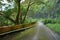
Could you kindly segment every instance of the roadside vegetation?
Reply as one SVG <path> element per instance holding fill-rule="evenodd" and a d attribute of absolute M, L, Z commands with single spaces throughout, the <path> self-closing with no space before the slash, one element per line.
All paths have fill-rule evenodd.
<path fill-rule="evenodd" d="M 52 18 L 47 19 L 43 19 L 42 21 L 46 26 L 59 34 L 60 34 L 60 16 L 55 19 L 50 19 Z"/>
<path fill-rule="evenodd" d="M 54 24 L 47 24 L 47 27 L 51 28 L 51 29 L 59 34 L 60 34 L 60 24 L 56 23 Z"/>

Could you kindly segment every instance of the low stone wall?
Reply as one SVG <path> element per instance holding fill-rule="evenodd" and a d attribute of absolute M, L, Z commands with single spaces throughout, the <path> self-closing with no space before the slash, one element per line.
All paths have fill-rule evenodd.
<path fill-rule="evenodd" d="M 35 24 L 37 22 L 32 22 L 28 24 L 17 25 L 13 26 L 6 26 L 0 27 L 0 34 L 3 33 L 15 30 L 23 28 L 29 27 Z"/>

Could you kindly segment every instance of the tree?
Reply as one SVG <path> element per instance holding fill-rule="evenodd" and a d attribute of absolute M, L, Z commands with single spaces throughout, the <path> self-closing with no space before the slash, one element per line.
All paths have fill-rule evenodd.
<path fill-rule="evenodd" d="M 17 18 L 13 19 L 9 16 L 5 16 L 3 12 L 3 15 L 2 13 L 0 14 L 1 16 L 4 15 L 2 16 L 8 19 L 14 23 L 15 24 L 20 24 L 24 23 L 25 20 L 28 13 L 29 9 L 31 5 L 35 4 L 39 5 L 40 4 L 44 4 L 46 3 L 40 0 L 26 0 L 22 3 L 20 2 L 23 0 L 6 0 L 8 3 L 13 2 L 14 4 L 13 8 L 14 6 L 14 8 L 17 7 L 17 12 L 15 17 Z M 26 10 L 24 14 L 24 18 L 23 16 L 23 12 L 22 14 L 23 11 L 21 10 L 22 4 L 24 5 L 26 5 Z M 0 0 L 2 1 L 4 0 Z"/>

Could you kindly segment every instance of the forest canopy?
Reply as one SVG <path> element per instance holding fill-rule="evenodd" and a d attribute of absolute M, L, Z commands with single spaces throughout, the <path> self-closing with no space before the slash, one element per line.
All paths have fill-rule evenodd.
<path fill-rule="evenodd" d="M 58 4 L 60 4 L 60 0 L 0 0 L 0 18 L 1 22 L 0 23 L 3 23 L 0 25 L 6 24 L 4 25 L 13 24 L 21 24 L 25 22 L 25 21 L 28 17 L 37 18 L 50 18 L 48 17 L 52 18 L 56 18 L 57 16 L 58 14 L 59 16 L 60 11 L 59 13 L 60 9 L 60 5 Z M 34 16 L 33 17 L 33 15 L 34 15 Z M 37 15 L 38 15 L 38 16 L 37 17 Z M 43 15 L 43 16 L 42 17 L 42 15 Z"/>

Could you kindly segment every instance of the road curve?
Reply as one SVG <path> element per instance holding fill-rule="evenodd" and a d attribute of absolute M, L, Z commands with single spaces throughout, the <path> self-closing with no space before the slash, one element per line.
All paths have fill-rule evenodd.
<path fill-rule="evenodd" d="M 0 40 L 60 40 L 60 35 L 59 35 L 48 28 L 41 22 L 37 22 L 36 26 L 33 28 L 27 30 L 21 33 L 17 33 L 12 35 L 8 35 L 2 38 L 0 38 Z M 21 37 L 21 35 L 22 35 L 22 36 Z"/>

